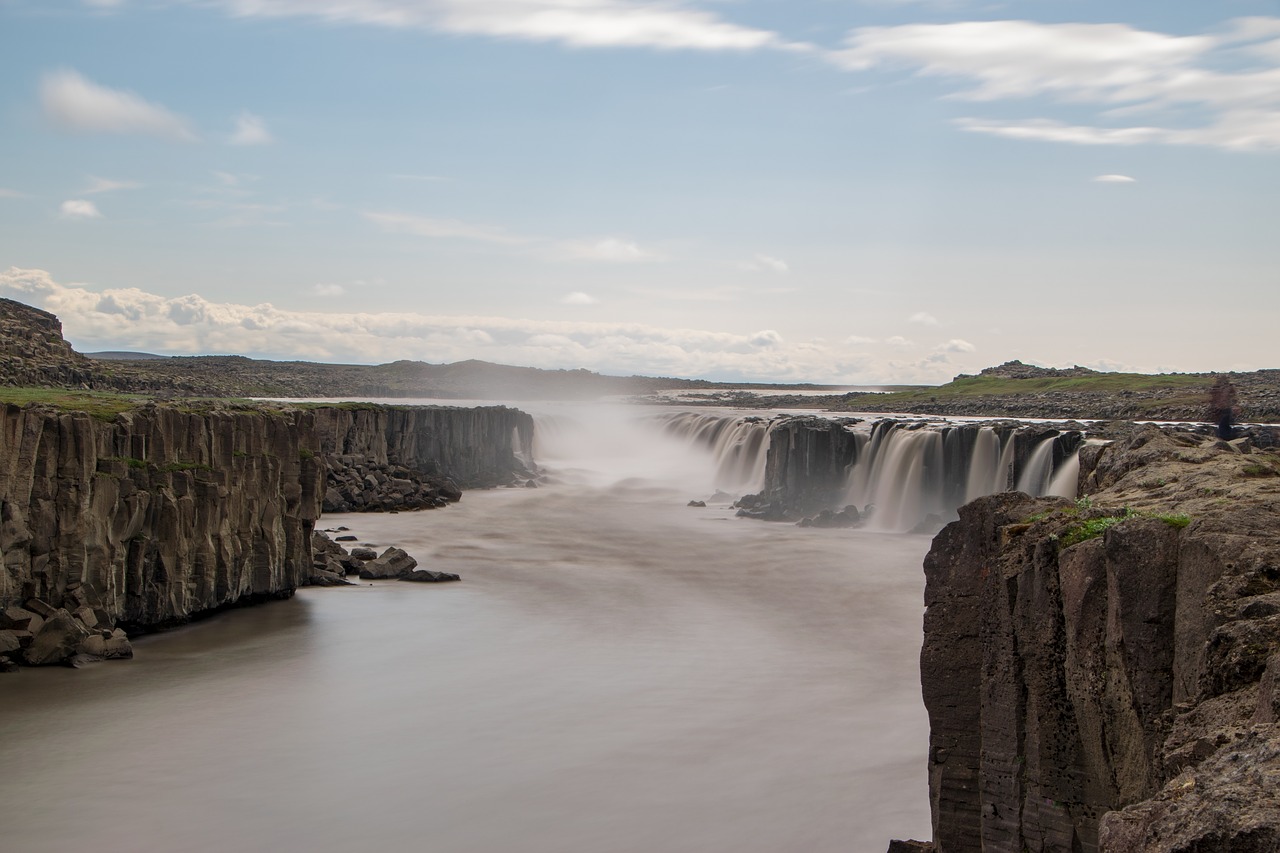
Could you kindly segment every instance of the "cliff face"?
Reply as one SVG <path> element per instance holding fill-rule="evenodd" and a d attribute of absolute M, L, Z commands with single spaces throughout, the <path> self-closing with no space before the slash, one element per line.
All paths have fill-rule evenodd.
<path fill-rule="evenodd" d="M 930 788 L 936 848 L 941 851 L 1265 851 L 1280 849 L 1280 805 L 1274 789 L 1280 778 L 1280 688 L 1280 457 L 1240 441 L 1231 444 L 1147 427 L 1111 444 L 1082 449 L 1081 485 L 1091 500 L 1033 499 L 1015 492 L 983 498 L 960 509 L 960 519 L 940 532 L 928 557 L 922 685 L 931 723 Z"/>
<path fill-rule="evenodd" d="M 334 407 L 316 409 L 317 448 L 336 468 L 359 461 L 371 461 L 381 464 L 395 463 L 434 476 L 450 478 L 463 488 L 484 488 L 509 482 L 513 474 L 531 466 L 529 456 L 533 435 L 533 419 L 526 413 L 506 407 L 457 408 L 451 407 Z"/>
<path fill-rule="evenodd" d="M 286 595 L 311 580 L 312 536 L 330 476 L 345 474 L 345 459 L 337 449 L 371 462 L 485 486 L 524 472 L 518 440 L 531 434 L 532 422 L 527 414 L 504 408 L 464 409 L 218 409 L 194 412 L 175 406 L 150 404 L 107 419 L 37 406 L 0 409 L 0 630 L 5 645 L 36 639 L 12 631 L 36 633 L 25 622 L 31 613 L 2 616 L 10 608 L 65 610 L 90 628 L 152 629 L 242 601 Z"/>
<path fill-rule="evenodd" d="M 53 385 L 72 387 L 91 384 L 93 376 L 92 363 L 85 357 L 75 352 L 63 337 L 61 323 L 55 315 L 9 299 L 0 298 L 0 383 L 18 386 L 42 386 Z"/>

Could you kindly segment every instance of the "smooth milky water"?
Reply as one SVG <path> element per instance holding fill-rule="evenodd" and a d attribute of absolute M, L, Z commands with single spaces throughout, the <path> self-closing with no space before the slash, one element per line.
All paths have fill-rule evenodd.
<path fill-rule="evenodd" d="M 366 542 L 405 547 L 422 565 L 462 573 L 458 585 L 388 583 L 301 591 L 293 600 L 234 612 L 178 630 L 136 640 L 136 660 L 71 670 L 29 670 L 0 678 L 0 836 L 7 851 L 294 851 L 421 850 L 436 853 L 882 852 L 891 837 L 928 837 L 927 732 L 918 679 L 925 537 L 814 529 L 734 519 L 725 507 L 688 508 L 710 464 L 636 426 L 559 421 L 548 427 L 537 457 L 557 478 L 545 488 L 472 492 L 448 510 L 394 515 L 325 516 L 321 526 L 347 525 Z"/>

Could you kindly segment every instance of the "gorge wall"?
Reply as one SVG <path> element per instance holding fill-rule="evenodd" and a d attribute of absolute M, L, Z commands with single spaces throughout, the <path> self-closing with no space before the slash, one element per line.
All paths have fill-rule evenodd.
<path fill-rule="evenodd" d="M 929 772 L 935 850 L 951 853 L 971 851 L 1151 851 L 1189 853 L 1280 850 L 1280 727 L 1280 456 L 1265 446 L 1275 440 L 1266 433 L 1228 443 L 1196 435 L 1136 427 L 1110 444 L 1083 448 L 1079 484 L 1087 500 L 1037 499 L 1013 492 L 971 502 L 937 537 L 926 560 L 925 638 L 921 658 L 923 692 L 931 724 Z"/>
<path fill-rule="evenodd" d="M 437 481 L 444 477 L 469 486 L 494 485 L 525 473 L 533 425 L 530 416 L 508 408 L 272 407 L 211 406 L 204 410 L 152 403 L 111 416 L 61 411 L 48 406 L 4 406 L 0 414 L 0 612 L 0 640 L 32 662 L 29 651 L 43 622 L 74 617 L 79 626 L 110 636 L 113 627 L 147 631 L 238 603 L 287 595 L 310 580 L 313 532 L 327 493 L 355 466 L 388 467 Z M 400 481 L 378 473 L 382 483 L 370 476 L 369 489 L 395 489 Z"/>

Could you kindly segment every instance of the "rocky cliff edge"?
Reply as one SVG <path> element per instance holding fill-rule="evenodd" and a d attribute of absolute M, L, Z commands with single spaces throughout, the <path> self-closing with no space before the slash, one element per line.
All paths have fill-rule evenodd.
<path fill-rule="evenodd" d="M 929 782 L 936 851 L 1114 851 L 1118 853 L 1247 853 L 1280 850 L 1280 546 L 1280 457 L 1264 436 L 1227 442 L 1145 426 L 1127 428 L 1116 441 L 1081 449 L 1081 500 L 1036 499 L 1010 492 L 976 500 L 938 535 L 927 558 L 925 637 L 921 659 L 923 693 L 931 724 Z"/>

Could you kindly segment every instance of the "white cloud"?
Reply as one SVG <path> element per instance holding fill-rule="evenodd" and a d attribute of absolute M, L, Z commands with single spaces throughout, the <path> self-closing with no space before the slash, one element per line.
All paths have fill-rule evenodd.
<path fill-rule="evenodd" d="M 773 330 L 762 330 L 750 336 L 749 342 L 752 346 L 762 348 L 773 348 L 782 345 L 784 341 L 781 335 L 777 332 Z"/>
<path fill-rule="evenodd" d="M 851 335 L 846 338 L 845 343 L 853 345 L 865 345 L 877 343 L 877 339 L 869 337 L 857 335 Z"/>
<path fill-rule="evenodd" d="M 13 198 L 13 199 L 26 197 L 24 193 L 14 190 L 8 188 L 0 187 L 0 198 Z"/>
<path fill-rule="evenodd" d="M 921 311 L 913 314 L 907 318 L 907 322 L 927 326 L 938 326 L 939 322 L 937 318 L 926 312 Z"/>
<path fill-rule="evenodd" d="M 84 132 L 138 133 L 185 141 L 196 140 L 186 120 L 163 107 L 149 102 L 131 92 L 104 87 L 92 82 L 73 70 L 64 69 L 43 75 L 40 87 L 40 94 L 43 111 L 54 124 L 69 130 Z"/>
<path fill-rule="evenodd" d="M 332 23 L 420 29 L 530 41 L 559 43 L 575 47 L 640 47 L 710 51 L 746 51 L 764 48 L 803 49 L 807 46 L 788 43 L 772 32 L 734 24 L 679 0 L 657 3 L 628 0 L 215 0 L 237 17 L 309 17 Z"/>
<path fill-rule="evenodd" d="M 310 288 L 310 294 L 321 297 L 335 297 L 345 295 L 346 289 L 343 285 L 332 283 L 317 283 Z"/>
<path fill-rule="evenodd" d="M 1105 120 L 1095 124 L 1069 124 L 1053 118 L 999 119 L 965 117 L 956 122 L 964 130 L 1017 139 L 1098 145 L 1173 144 L 1248 150 L 1280 147 L 1280 49 L 1274 35 L 1280 27 L 1280 18 L 1255 18 L 1238 20 L 1228 33 L 1177 36 L 1137 29 L 1124 24 L 1047 24 L 1018 20 L 984 21 L 859 28 L 849 35 L 844 49 L 830 55 L 840 66 L 857 71 L 894 67 L 914 68 L 916 75 L 956 79 L 971 84 L 950 97 L 979 102 L 1040 97 L 1073 104 L 1092 104 L 1100 109 L 1099 118 L 1113 120 L 1137 112 L 1158 111 L 1167 118 L 1163 125 L 1110 126 Z"/>
<path fill-rule="evenodd" d="M 749 261 L 743 263 L 739 267 L 747 271 L 769 271 L 781 274 L 789 273 L 789 266 L 786 261 L 766 254 L 758 253 Z"/>
<path fill-rule="evenodd" d="M 951 339 L 939 347 L 938 351 L 949 353 L 971 353 L 976 351 L 976 347 L 971 343 L 962 339 Z"/>
<path fill-rule="evenodd" d="M 886 339 L 885 338 L 885 343 L 891 346 L 904 348 L 916 346 L 914 342 L 901 336 L 892 336 Z"/>
<path fill-rule="evenodd" d="M 1103 174 L 1090 179 L 1094 182 L 1105 183 L 1135 183 L 1136 179 L 1129 176 L 1117 174 Z"/>
<path fill-rule="evenodd" d="M 267 128 L 264 120 L 260 117 L 248 112 L 243 112 L 236 118 L 236 127 L 228 140 L 229 144 L 239 146 L 250 146 L 270 144 L 274 142 L 274 138 Z"/>
<path fill-rule="evenodd" d="M 63 202 L 60 207 L 60 212 L 63 218 L 72 219 L 101 218 L 102 214 L 92 201 L 80 199 L 71 199 Z"/>
<path fill-rule="evenodd" d="M 387 212 L 362 212 L 363 217 L 386 231 L 393 233 L 405 233 L 435 239 L 459 239 L 510 245 L 529 243 L 531 238 L 511 234 L 495 226 L 467 223 L 449 219 L 439 219 Z"/>
<path fill-rule="evenodd" d="M 559 300 L 561 304 L 570 305 L 592 305 L 596 304 L 600 301 L 589 294 L 582 292 L 572 292 L 567 294 Z"/>
<path fill-rule="evenodd" d="M 658 255 L 642 248 L 633 242 L 616 238 L 605 238 L 596 240 L 567 242 L 560 244 L 558 254 L 571 260 L 598 261 L 613 263 L 632 263 L 653 261 L 660 259 Z"/>
<path fill-rule="evenodd" d="M 99 178 L 90 176 L 89 185 L 86 189 L 82 190 L 82 194 L 95 194 L 120 190 L 138 189 L 142 186 L 140 183 L 132 181 L 123 181 Z"/>
<path fill-rule="evenodd" d="M 133 288 L 98 288 L 84 284 L 60 284 L 46 271 L 11 268 L 0 272 L 0 294 L 55 312 L 80 350 L 127 349 L 176 354 L 233 353 L 348 363 L 387 362 L 405 358 L 449 362 L 475 358 L 502 363 L 551 368 L 588 368 L 609 373 L 857 383 L 946 381 L 954 371 L 949 366 L 920 362 L 896 367 L 894 359 L 817 340 L 790 342 L 771 329 L 744 334 L 632 323 L 526 319 L 505 317 L 429 315 L 406 310 L 384 313 L 281 309 L 269 304 L 247 305 L 211 301 L 195 294 L 172 298 Z"/>

